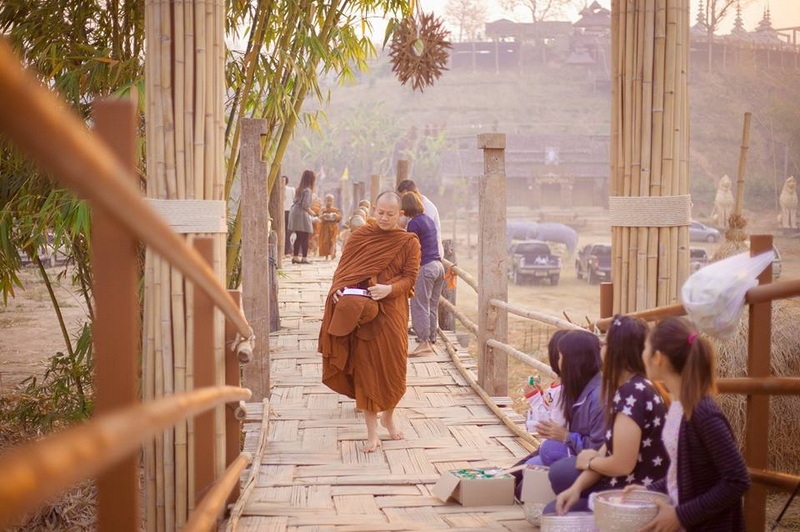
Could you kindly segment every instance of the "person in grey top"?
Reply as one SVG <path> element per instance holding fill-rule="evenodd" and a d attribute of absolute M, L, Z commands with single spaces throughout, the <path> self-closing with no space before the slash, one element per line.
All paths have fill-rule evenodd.
<path fill-rule="evenodd" d="M 311 210 L 313 192 L 315 181 L 315 173 L 309 169 L 303 172 L 300 183 L 296 190 L 291 208 L 289 213 L 288 226 L 288 230 L 294 232 L 296 236 L 294 244 L 292 264 L 309 264 L 307 258 L 309 241 L 310 237 L 313 232 L 313 228 L 311 216 L 315 213 Z M 302 252 L 302 260 L 300 257 Z"/>

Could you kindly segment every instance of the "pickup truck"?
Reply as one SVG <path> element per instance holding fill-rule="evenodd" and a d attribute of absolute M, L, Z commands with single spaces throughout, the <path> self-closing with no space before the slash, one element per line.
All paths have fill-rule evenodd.
<path fill-rule="evenodd" d="M 527 240 L 514 243 L 509 247 L 509 265 L 508 274 L 514 284 L 521 284 L 526 278 L 539 279 L 548 279 L 551 285 L 556 286 L 559 280 L 561 268 L 561 259 L 552 253 L 547 243 L 539 240 Z"/>
<path fill-rule="evenodd" d="M 610 244 L 588 244 L 579 251 L 576 257 L 575 265 L 577 278 L 580 279 L 586 278 L 591 285 L 602 281 L 611 281 L 611 248 Z"/>

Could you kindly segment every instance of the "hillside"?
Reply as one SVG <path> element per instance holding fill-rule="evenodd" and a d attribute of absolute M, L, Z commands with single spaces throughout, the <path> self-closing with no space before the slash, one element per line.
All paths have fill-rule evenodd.
<path fill-rule="evenodd" d="M 532 66 L 527 72 L 446 72 L 435 86 L 420 94 L 399 85 L 385 60 L 378 60 L 371 70 L 361 75 L 356 82 L 342 87 L 331 83 L 331 102 L 323 108 L 329 120 L 323 128 L 331 138 L 322 139 L 314 132 L 297 132 L 283 167 L 289 176 L 298 176 L 304 166 L 325 166 L 329 177 L 338 176 L 343 168 L 337 167 L 348 164 L 351 175 L 374 173 L 393 174 L 392 164 L 399 152 L 394 144 L 382 155 L 379 139 L 389 143 L 391 136 L 408 139 L 432 127 L 444 133 L 450 142 L 485 131 L 605 135 L 609 134 L 610 96 L 607 88 L 596 90 L 584 67 L 552 64 Z M 696 209 L 710 209 L 716 180 L 724 174 L 735 176 L 738 162 L 743 112 L 754 112 L 748 167 L 747 207 L 756 210 L 774 210 L 777 196 L 787 174 L 800 174 L 800 76 L 800 70 L 731 71 L 711 74 L 701 65 L 693 65 L 691 73 L 692 187 Z M 373 128 L 365 142 L 341 142 L 357 121 L 370 121 Z M 316 148 L 331 143 L 337 146 L 345 162 L 328 161 Z"/>

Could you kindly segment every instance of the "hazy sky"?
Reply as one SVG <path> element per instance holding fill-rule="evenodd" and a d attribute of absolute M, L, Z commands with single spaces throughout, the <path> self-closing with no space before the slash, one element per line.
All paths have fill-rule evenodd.
<path fill-rule="evenodd" d="M 748 6 L 743 9 L 744 26 L 749 31 L 754 29 L 763 16 L 764 7 L 769 3 L 774 27 L 778 28 L 794 26 L 800 26 L 800 0 L 751 0 Z M 489 13 L 489 21 L 504 17 L 509 18 L 514 18 L 519 21 L 530 21 L 529 17 L 524 10 L 519 10 L 516 17 L 511 17 L 501 9 L 499 0 L 483 0 Z M 418 5 L 426 12 L 433 11 L 441 16 L 445 13 L 446 0 L 418 0 Z M 720 33 L 728 33 L 733 23 L 734 13 L 726 19 L 721 26 Z M 692 6 L 692 22 L 693 24 L 700 0 L 691 0 Z M 599 0 L 600 4 L 610 8 L 611 0 Z M 566 18 L 575 20 L 579 17 L 576 11 Z M 378 24 L 375 24 L 376 34 L 383 30 L 378 30 Z"/>

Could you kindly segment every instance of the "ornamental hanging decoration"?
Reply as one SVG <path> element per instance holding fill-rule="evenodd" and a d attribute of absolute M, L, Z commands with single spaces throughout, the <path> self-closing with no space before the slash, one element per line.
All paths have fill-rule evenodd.
<path fill-rule="evenodd" d="M 410 16 L 405 18 L 397 24 L 390 50 L 390 57 L 393 64 L 392 70 L 403 85 L 410 81 L 413 89 L 423 92 L 426 87 L 432 86 L 446 68 L 451 44 L 447 39 L 449 35 L 449 31 L 445 29 L 443 20 L 431 14 L 420 13 L 416 16 Z"/>

